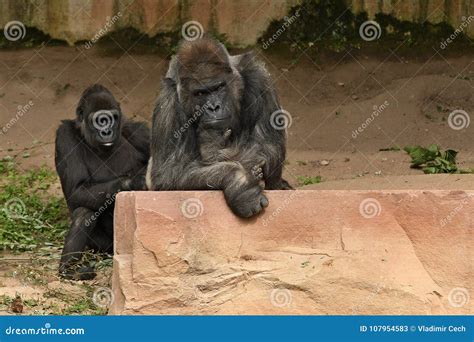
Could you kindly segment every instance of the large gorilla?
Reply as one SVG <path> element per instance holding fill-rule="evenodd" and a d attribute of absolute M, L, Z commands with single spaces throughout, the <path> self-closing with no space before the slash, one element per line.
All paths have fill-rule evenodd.
<path fill-rule="evenodd" d="M 56 134 L 55 164 L 72 220 L 70 229 L 66 237 L 59 268 L 61 276 L 70 279 L 90 279 L 95 276 L 94 269 L 81 263 L 83 252 L 89 249 L 99 252 L 113 253 L 113 215 L 115 194 L 122 190 L 138 190 L 145 189 L 145 176 L 146 166 L 149 156 L 149 129 L 142 123 L 128 121 L 122 114 L 120 106 L 108 89 L 98 84 L 89 87 L 83 93 L 76 110 L 76 119 L 63 121 Z"/>
<path fill-rule="evenodd" d="M 261 63 L 257 61 L 253 53 L 230 56 L 223 45 L 208 37 L 192 41 L 184 41 L 180 46 L 177 54 L 171 61 L 153 116 L 151 156 L 147 178 L 148 187 L 152 190 L 179 190 L 222 189 L 230 209 L 239 217 L 249 217 L 260 212 L 269 203 L 261 189 L 289 189 L 288 183 L 282 179 L 282 169 L 285 158 L 285 130 L 272 124 L 273 114 L 281 111 L 276 92 L 272 86 L 270 76 Z"/>

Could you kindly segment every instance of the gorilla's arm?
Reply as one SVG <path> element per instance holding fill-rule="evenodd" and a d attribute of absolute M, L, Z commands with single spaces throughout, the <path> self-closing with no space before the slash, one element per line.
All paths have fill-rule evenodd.
<path fill-rule="evenodd" d="M 147 165 L 150 154 L 150 130 L 145 123 L 126 120 L 123 125 L 122 133 L 124 137 L 135 149 L 138 153 L 140 157 L 140 163 L 144 165 L 137 173 L 133 176 L 129 186 L 129 190 L 146 190 L 145 180 Z"/>
<path fill-rule="evenodd" d="M 247 119 L 243 123 L 243 133 L 248 135 L 240 140 L 242 145 L 239 148 L 240 154 L 239 159 L 247 171 L 256 165 L 256 162 L 265 161 L 264 167 L 265 189 L 280 189 L 284 187 L 281 177 L 286 153 L 285 146 L 285 129 L 279 130 L 273 128 L 271 114 L 281 109 L 277 95 L 271 83 L 270 77 L 264 66 L 257 61 L 253 53 L 248 53 L 241 56 L 236 66 L 243 78 L 244 82 L 244 91 L 241 104 L 242 118 Z"/>
<path fill-rule="evenodd" d="M 69 208 L 73 210 L 80 207 L 84 207 L 93 210 L 98 210 L 104 203 L 108 199 L 122 189 L 124 189 L 130 181 L 123 178 L 119 178 L 101 183 L 95 183 L 86 166 L 85 159 L 86 154 L 91 154 L 90 150 L 81 139 L 79 130 L 75 126 L 74 122 L 70 120 L 65 120 L 58 129 L 56 139 L 56 161 L 57 169 Z"/>

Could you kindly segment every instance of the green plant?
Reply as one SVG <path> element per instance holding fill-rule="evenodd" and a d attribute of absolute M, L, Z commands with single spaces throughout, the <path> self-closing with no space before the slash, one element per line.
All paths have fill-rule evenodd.
<path fill-rule="evenodd" d="M 459 169 L 456 164 L 456 159 L 457 151 L 449 149 L 444 152 L 440 150 L 439 146 L 435 144 L 432 144 L 425 148 L 421 146 L 407 146 L 403 149 L 412 157 L 411 166 L 413 168 L 421 168 L 426 174 L 449 173 L 472 173 L 472 170 L 467 170 Z"/>
<path fill-rule="evenodd" d="M 32 250 L 47 246 L 61 246 L 63 238 L 68 226 L 68 210 L 63 197 L 52 194 L 48 191 L 52 184 L 57 184 L 57 176 L 53 171 L 45 167 L 24 172 L 19 172 L 10 158 L 4 158 L 0 163 L 0 175 L 2 179 L 0 183 L 0 249 L 7 249 L 15 251 Z"/>
<path fill-rule="evenodd" d="M 306 176 L 298 176 L 297 179 L 300 186 L 301 186 L 320 183 L 322 180 L 321 176 L 317 175 L 319 176 L 310 177 Z"/>
<path fill-rule="evenodd" d="M 374 51 L 379 51 L 381 47 L 397 47 L 398 52 L 411 52 L 413 45 L 419 48 L 428 48 L 435 47 L 439 48 L 439 44 L 452 34 L 455 29 L 445 22 L 433 24 L 426 20 L 422 23 L 403 20 L 389 14 L 377 13 L 374 18 L 369 18 L 367 11 L 354 14 L 347 1 L 341 0 L 302 0 L 289 10 L 289 14 L 282 19 L 272 21 L 260 40 L 265 49 L 270 46 L 277 51 L 282 51 L 276 46 L 280 45 L 289 46 L 293 53 L 301 57 L 303 51 L 307 55 L 317 55 L 317 53 L 330 51 L 338 53 L 349 50 L 364 48 L 375 48 Z M 372 41 L 363 40 L 359 32 L 361 25 L 370 19 L 374 20 L 377 24 L 380 37 Z M 452 44 L 458 46 L 464 50 L 473 46 L 469 39 L 461 33 Z"/>

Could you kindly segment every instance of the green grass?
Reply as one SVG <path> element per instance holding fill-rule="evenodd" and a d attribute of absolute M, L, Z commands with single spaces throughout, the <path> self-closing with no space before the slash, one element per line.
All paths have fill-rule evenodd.
<path fill-rule="evenodd" d="M 35 250 L 44 247 L 60 247 L 68 226 L 68 212 L 66 204 L 62 196 L 51 195 L 48 191 L 52 184 L 57 184 L 57 176 L 50 168 L 43 167 L 25 172 L 19 172 L 11 159 L 4 158 L 0 163 L 0 250 L 22 251 Z"/>
<path fill-rule="evenodd" d="M 298 176 L 297 179 L 300 186 L 315 184 L 322 182 L 322 180 L 321 176 L 307 177 L 309 176 Z"/>
<path fill-rule="evenodd" d="M 71 298 L 71 294 L 57 290 L 53 290 L 45 293 L 45 297 L 50 298 L 56 298 L 66 303 L 66 306 L 63 308 L 52 308 L 53 314 L 60 315 L 88 314 L 93 315 L 105 315 L 108 309 L 99 307 L 93 302 L 93 298 L 94 288 L 85 284 L 81 285 L 86 289 L 86 293 L 79 297 Z"/>
<path fill-rule="evenodd" d="M 93 301 L 93 296 L 94 288 L 83 284 L 82 286 L 86 288 L 86 292 L 81 295 L 75 295 L 66 292 L 55 290 L 51 290 L 44 293 L 44 298 L 40 299 L 22 298 L 22 302 L 24 307 L 24 315 L 26 310 L 28 310 L 28 314 L 35 314 L 35 310 L 41 311 L 41 314 L 62 315 L 105 315 L 108 309 L 97 306 Z M 0 310 L 5 311 L 9 311 L 13 301 L 16 298 L 6 295 L 0 295 Z M 54 302 L 47 303 L 48 298 Z"/>

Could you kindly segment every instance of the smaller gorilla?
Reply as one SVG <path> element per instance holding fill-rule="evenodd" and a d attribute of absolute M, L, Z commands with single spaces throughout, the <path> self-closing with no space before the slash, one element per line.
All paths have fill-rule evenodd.
<path fill-rule="evenodd" d="M 94 269 L 81 263 L 82 256 L 87 249 L 96 252 L 113 253 L 113 215 L 115 195 L 121 190 L 144 190 L 146 166 L 149 156 L 149 141 L 150 133 L 148 127 L 143 123 L 129 121 L 122 114 L 120 105 L 108 89 L 100 85 L 96 84 L 86 89 L 83 93 L 76 110 L 76 120 L 63 120 L 56 134 L 55 159 L 56 168 L 70 213 L 72 221 L 70 229 L 66 237 L 59 268 L 60 276 L 70 279 L 92 279 L 95 275 Z"/>

